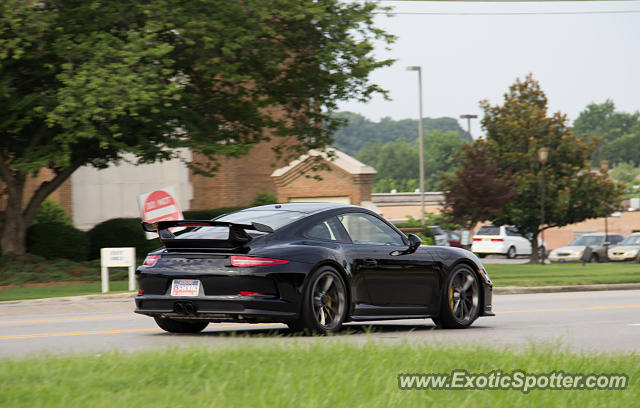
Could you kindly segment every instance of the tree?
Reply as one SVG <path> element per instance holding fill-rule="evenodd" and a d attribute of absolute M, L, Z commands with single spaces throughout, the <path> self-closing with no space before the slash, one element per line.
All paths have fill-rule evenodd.
<path fill-rule="evenodd" d="M 477 140 L 474 144 L 464 146 L 456 156 L 460 164 L 453 175 L 445 175 L 442 185 L 445 198 L 443 213 L 453 221 L 470 230 L 478 223 L 486 220 L 495 215 L 503 209 L 505 205 L 513 199 L 515 192 L 514 182 L 509 171 L 501 175 L 498 165 L 490 161 L 485 140 Z"/>
<path fill-rule="evenodd" d="M 537 262 L 538 234 L 544 230 L 610 214 L 620 206 L 622 188 L 614 183 L 605 173 L 592 171 L 589 163 L 596 147 L 597 140 L 589 141 L 586 135 L 578 136 L 568 127 L 566 117 L 559 112 L 547 116 L 547 98 L 530 74 L 522 81 L 518 79 L 504 96 L 504 104 L 492 106 L 486 101 L 480 102 L 484 112 L 482 125 L 486 133 L 486 142 L 475 144 L 471 149 L 486 147 L 487 164 L 497 167 L 497 180 L 512 180 L 514 184 L 514 195 L 505 204 L 478 216 L 499 225 L 511 224 L 516 226 L 530 240 L 533 250 L 532 262 Z M 545 168 L 545 224 L 541 225 L 540 213 L 541 205 L 542 167 L 538 161 L 537 152 L 540 147 L 550 148 L 549 158 Z M 464 200 L 447 202 L 457 211 L 465 211 L 461 207 L 473 202 L 471 196 L 466 204 Z M 456 190 L 454 184 L 451 192 L 464 197 L 464 191 Z M 475 194 L 486 194 L 491 192 L 474 191 Z"/>
<path fill-rule="evenodd" d="M 0 179 L 4 182 L 6 207 L 0 229 L 1 252 L 25 252 L 25 231 L 43 200 L 83 164 L 101 168 L 120 161 L 125 153 L 133 154 L 139 164 L 172 158 L 176 147 L 187 147 L 203 154 L 209 161 L 189 164 L 198 173 L 213 174 L 216 157 L 241 155 L 270 134 L 282 137 L 285 142 L 275 148 L 283 157 L 293 157 L 310 148 L 325 148 L 341 121 L 331 116 L 337 101 L 352 98 L 364 100 L 384 91 L 367 79 L 371 71 L 391 64 L 392 60 L 376 60 L 372 55 L 374 39 L 390 42 L 394 38 L 373 25 L 373 15 L 381 9 L 371 2 L 342 4 L 335 0 L 247 0 L 242 2 L 157 0 L 151 2 L 54 0 L 34 2 L 7 0 L 0 3 L 0 120 Z M 39 185 L 27 203 L 23 199 L 26 180 L 46 168 L 54 174 L 50 180 Z"/>
<path fill-rule="evenodd" d="M 608 160 L 612 165 L 624 162 L 631 162 L 636 165 L 640 165 L 640 113 L 636 112 L 632 114 L 615 111 L 615 104 L 610 99 L 600 104 L 589 104 L 574 122 L 573 130 L 577 134 L 585 134 L 590 138 L 597 138 L 599 143 L 593 156 L 592 163 L 596 167 L 601 160 Z"/>

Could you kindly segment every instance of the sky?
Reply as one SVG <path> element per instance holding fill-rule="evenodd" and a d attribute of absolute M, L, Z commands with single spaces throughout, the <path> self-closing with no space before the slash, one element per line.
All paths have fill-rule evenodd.
<path fill-rule="evenodd" d="M 387 116 L 395 120 L 418 117 L 418 74 L 414 71 L 407 71 L 405 66 L 418 65 L 422 67 L 423 117 L 458 117 L 462 114 L 476 114 L 480 118 L 472 120 L 471 131 L 474 138 L 484 133 L 478 120 L 483 116 L 478 102 L 486 98 L 492 105 L 502 104 L 504 94 L 517 78 L 523 79 L 529 72 L 539 82 L 548 99 L 550 112 L 560 111 L 568 116 L 570 124 L 588 104 L 613 100 L 618 111 L 633 112 L 640 110 L 640 1 L 530 2 L 441 2 L 419 1 L 380 1 L 381 5 L 394 7 L 395 16 L 377 15 L 377 26 L 398 37 L 387 52 L 384 42 L 376 43 L 375 55 L 379 58 L 392 58 L 397 60 L 392 66 L 374 71 L 369 78 L 389 92 L 391 102 L 377 96 L 367 103 L 352 101 L 340 103 L 338 109 L 356 112 L 375 122 Z M 461 126 L 467 129 L 467 121 L 459 119 Z"/>

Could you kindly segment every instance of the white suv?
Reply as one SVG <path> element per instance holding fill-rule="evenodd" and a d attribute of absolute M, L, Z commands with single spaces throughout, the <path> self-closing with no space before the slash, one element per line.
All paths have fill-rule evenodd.
<path fill-rule="evenodd" d="M 522 236 L 514 226 L 498 226 L 489 225 L 481 227 L 475 235 L 472 242 L 471 251 L 477 254 L 480 258 L 484 258 L 486 255 L 495 254 L 503 255 L 510 259 L 520 255 L 525 255 L 530 256 L 532 253 L 532 248 L 529 240 Z M 538 244 L 541 246 L 540 253 L 547 250 L 539 239 Z"/>

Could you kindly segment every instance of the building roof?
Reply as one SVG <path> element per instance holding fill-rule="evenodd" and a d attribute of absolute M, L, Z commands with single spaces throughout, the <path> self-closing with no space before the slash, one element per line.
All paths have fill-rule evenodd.
<path fill-rule="evenodd" d="M 376 170 L 372 167 L 364 164 L 349 155 L 334 148 L 329 148 L 325 151 L 311 150 L 308 153 L 293 161 L 286 166 L 275 170 L 271 175 L 273 177 L 278 177 L 287 173 L 311 157 L 316 157 L 320 156 L 332 164 L 351 174 L 376 174 Z M 330 153 L 332 157 L 328 157 Z"/>

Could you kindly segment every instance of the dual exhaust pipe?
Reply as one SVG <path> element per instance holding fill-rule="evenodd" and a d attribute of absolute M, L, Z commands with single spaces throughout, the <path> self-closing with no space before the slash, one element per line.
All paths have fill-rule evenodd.
<path fill-rule="evenodd" d="M 195 305 L 191 302 L 176 302 L 174 305 L 174 312 L 178 314 L 191 315 L 196 313 L 196 309 Z"/>

